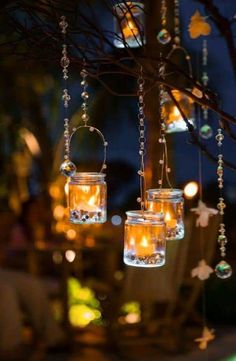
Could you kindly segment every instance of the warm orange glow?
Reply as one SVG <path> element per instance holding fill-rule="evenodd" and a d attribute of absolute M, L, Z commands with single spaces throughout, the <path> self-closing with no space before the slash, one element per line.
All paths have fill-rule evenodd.
<path fill-rule="evenodd" d="M 62 220 L 64 217 L 65 211 L 63 206 L 59 205 L 58 205 L 54 208 L 53 213 L 53 215 L 56 220 Z"/>
<path fill-rule="evenodd" d="M 29 150 L 33 156 L 38 156 L 41 154 L 41 150 L 38 142 L 36 138 L 33 133 L 26 129 L 27 128 L 23 128 L 20 130 L 20 134 L 21 136 L 24 140 Z"/>
<path fill-rule="evenodd" d="M 69 181 L 65 183 L 64 190 L 67 197 L 69 193 Z"/>
<path fill-rule="evenodd" d="M 187 183 L 185 187 L 184 188 L 184 194 L 186 198 L 190 199 L 194 197 L 198 192 L 198 183 L 194 181 L 190 181 L 192 182 Z"/>
<path fill-rule="evenodd" d="M 130 16 L 131 15 L 127 15 L 126 19 L 126 23 L 124 27 L 122 28 L 122 32 L 124 36 L 125 39 L 136 36 L 139 34 L 139 31 L 134 21 Z"/>
<path fill-rule="evenodd" d="M 76 238 L 76 234 L 77 235 L 75 230 L 74 229 L 70 229 L 66 232 L 66 236 L 68 240 L 73 240 Z"/>
<path fill-rule="evenodd" d="M 175 228 L 177 224 L 177 220 L 172 218 L 171 217 L 170 213 L 167 211 L 165 215 L 165 222 L 167 227 L 170 228 Z"/>
<path fill-rule="evenodd" d="M 58 186 L 54 184 L 52 184 L 49 189 L 49 193 L 52 198 L 56 199 L 60 199 L 61 197 L 61 191 L 59 187 L 60 186 Z"/>
<path fill-rule="evenodd" d="M 144 235 L 141 240 L 141 242 L 136 245 L 136 252 L 137 256 L 141 257 L 143 256 L 152 255 L 155 251 L 155 245 L 150 242 Z"/>

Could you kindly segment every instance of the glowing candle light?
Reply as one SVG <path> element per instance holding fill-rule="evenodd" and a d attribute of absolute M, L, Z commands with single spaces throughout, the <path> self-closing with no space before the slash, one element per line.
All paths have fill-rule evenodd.
<path fill-rule="evenodd" d="M 165 221 L 167 228 L 175 228 L 177 224 L 177 220 L 172 218 L 171 217 L 169 212 L 167 211 L 165 215 Z"/>
<path fill-rule="evenodd" d="M 152 255 L 155 251 L 155 246 L 152 241 L 148 240 L 145 236 L 143 236 L 140 242 L 141 243 L 137 243 L 136 248 L 136 252 L 137 256 L 142 257 L 148 256 Z"/>

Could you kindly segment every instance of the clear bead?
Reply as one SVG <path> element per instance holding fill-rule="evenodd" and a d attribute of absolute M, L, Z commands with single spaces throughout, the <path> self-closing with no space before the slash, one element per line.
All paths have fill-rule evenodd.
<path fill-rule="evenodd" d="M 86 92 L 82 92 L 81 96 L 83 100 L 84 99 L 88 99 L 89 98 L 89 94 Z"/>
<path fill-rule="evenodd" d="M 65 160 L 61 165 L 60 167 L 60 171 L 63 175 L 67 177 L 71 177 L 71 176 L 75 175 L 76 171 L 76 167 L 74 163 L 69 160 Z"/>
<path fill-rule="evenodd" d="M 202 139 L 208 139 L 212 137 L 213 135 L 213 131 L 212 127 L 207 124 L 204 124 L 200 129 L 200 131 L 199 132 Z"/>
<path fill-rule="evenodd" d="M 157 34 L 157 38 L 158 42 L 164 45 L 168 44 L 171 40 L 171 36 L 169 32 L 165 29 L 163 29 Z"/>
<path fill-rule="evenodd" d="M 226 279 L 230 277 L 232 274 L 232 268 L 226 261 L 222 260 L 217 264 L 215 268 L 215 272 L 218 278 L 222 279 Z"/>

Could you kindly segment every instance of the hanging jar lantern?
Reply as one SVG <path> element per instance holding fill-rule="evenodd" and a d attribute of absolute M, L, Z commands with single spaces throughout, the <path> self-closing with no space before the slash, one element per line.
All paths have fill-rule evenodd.
<path fill-rule="evenodd" d="M 107 192 L 106 188 L 105 175 L 103 172 L 106 168 L 106 149 L 108 144 L 100 130 L 88 124 L 89 119 L 88 110 L 88 103 L 89 94 L 87 91 L 88 84 L 86 79 L 88 74 L 85 68 L 81 72 L 82 82 L 81 80 L 82 90 L 81 97 L 83 101 L 81 106 L 82 110 L 82 117 L 83 125 L 74 128 L 70 131 L 68 112 L 68 108 L 71 97 L 67 89 L 68 69 L 70 62 L 65 41 L 65 37 L 68 25 L 65 16 L 62 16 L 59 24 L 64 39 L 64 43 L 62 47 L 62 54 L 61 63 L 64 82 L 64 86 L 62 98 L 65 113 L 64 122 L 64 135 L 65 143 L 64 160 L 60 167 L 60 170 L 63 175 L 67 177 L 66 190 L 67 202 L 69 209 L 69 219 L 71 223 L 82 224 L 104 223 L 106 220 L 106 196 Z M 75 133 L 82 129 L 86 130 L 90 133 L 96 133 L 102 141 L 103 147 L 103 161 L 100 172 L 77 172 L 77 167 L 70 159 L 70 147 L 72 138 Z"/>
<path fill-rule="evenodd" d="M 70 178 L 69 185 L 68 204 L 69 202 L 70 222 L 80 224 L 89 223 L 104 223 L 106 220 L 106 197 L 107 189 L 105 180 L 104 179 L 106 174 L 94 172 L 79 172 Z"/>
<path fill-rule="evenodd" d="M 164 213 L 164 218 L 166 225 L 166 240 L 181 240 L 184 236 L 184 228 L 183 217 L 184 201 L 182 195 L 183 191 L 179 189 L 174 189 L 164 188 L 162 189 L 151 189 L 147 190 L 147 209 L 150 211 L 159 213 L 160 212 Z"/>
<path fill-rule="evenodd" d="M 126 211 L 127 219 L 125 223 L 124 250 L 124 263 L 131 266 L 146 267 L 158 267 L 165 264 L 165 254 L 166 248 L 164 215 L 148 211 L 137 210 L 135 211 Z"/>
<path fill-rule="evenodd" d="M 139 2 L 128 1 L 130 2 L 121 2 L 117 4 L 113 7 L 114 13 L 114 31 L 115 35 L 114 44 L 117 48 L 122 48 L 126 47 L 134 48 L 142 46 L 145 42 L 144 33 L 144 4 Z"/>
<path fill-rule="evenodd" d="M 165 122 L 166 129 L 166 133 L 182 132 L 188 130 L 186 123 L 181 115 L 179 110 L 170 97 L 168 93 L 164 91 L 162 99 L 162 104 L 163 118 Z M 176 89 L 170 91 L 173 96 L 179 104 L 180 108 L 182 109 L 188 120 L 194 126 L 194 103 L 192 99 L 185 94 Z"/>

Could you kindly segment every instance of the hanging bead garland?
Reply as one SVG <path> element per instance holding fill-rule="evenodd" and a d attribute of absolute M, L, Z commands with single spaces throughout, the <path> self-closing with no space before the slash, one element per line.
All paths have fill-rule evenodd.
<path fill-rule="evenodd" d="M 202 74 L 202 78 L 201 76 L 202 83 L 205 89 L 207 88 L 209 80 L 208 71 L 207 73 L 208 59 L 208 44 L 206 39 L 203 40 L 202 51 L 202 69 L 203 67 Z M 202 114 L 204 123 L 201 127 L 199 131 L 201 138 L 206 139 L 210 139 L 213 135 L 213 131 L 212 127 L 208 124 L 208 108 L 203 106 L 202 109 Z"/>
<path fill-rule="evenodd" d="M 146 267 L 158 267 L 164 265 L 165 261 L 165 256 L 166 244 L 165 237 L 166 233 L 164 219 L 164 214 L 145 210 L 146 202 L 145 198 L 146 196 L 145 169 L 144 159 L 146 152 L 145 145 L 146 141 L 145 134 L 144 96 L 144 82 L 141 67 L 138 82 L 138 101 L 139 111 L 138 115 L 139 123 L 139 145 L 140 167 L 138 174 L 140 178 L 140 197 L 136 198 L 139 204 L 140 202 L 141 210 L 130 211 L 126 211 L 127 219 L 125 223 L 124 242 L 124 263 L 131 266 Z"/>
<path fill-rule="evenodd" d="M 164 88 L 162 84 L 159 85 L 160 119 L 160 134 L 159 143 L 163 146 L 162 156 L 159 161 L 159 165 L 160 171 L 159 170 L 160 177 L 158 181 L 159 189 L 151 189 L 147 190 L 147 210 L 155 212 L 160 212 L 164 214 L 166 226 L 166 240 L 173 240 L 182 239 L 184 236 L 183 209 L 184 203 L 183 196 L 182 198 L 183 191 L 178 189 L 173 189 L 170 180 L 169 175 L 171 171 L 169 164 L 168 155 L 168 151 L 165 133 L 166 128 L 164 115 L 163 108 L 163 104 Z M 159 76 L 163 78 L 164 68 L 162 62 L 159 67 Z M 164 179 L 165 179 L 169 188 L 163 188 Z"/>
<path fill-rule="evenodd" d="M 179 4 L 179 0 L 174 0 L 174 40 L 173 38 L 174 45 L 172 46 L 179 46 L 180 44 L 180 17 Z"/>
<path fill-rule="evenodd" d="M 64 161 L 61 165 L 60 169 L 61 173 L 67 177 L 73 176 L 76 172 L 76 167 L 74 163 L 69 159 L 70 157 L 69 141 L 70 135 L 70 129 L 69 124 L 68 111 L 69 103 L 71 99 L 67 86 L 67 81 L 69 77 L 68 73 L 69 73 L 68 69 L 70 64 L 70 61 L 68 55 L 66 42 L 66 36 L 68 25 L 67 21 L 65 16 L 61 16 L 61 20 L 59 23 L 59 28 L 60 26 L 64 42 L 62 46 L 62 55 L 60 63 L 62 68 L 62 75 L 64 82 L 64 87 L 62 96 L 62 100 L 64 108 Z"/>
<path fill-rule="evenodd" d="M 104 170 L 106 169 L 106 149 L 108 144 L 100 130 L 87 124 L 89 120 L 88 109 L 88 105 L 87 103 L 89 96 L 87 89 L 88 84 L 86 79 L 88 74 L 85 68 L 81 71 L 82 81 L 81 80 L 82 90 L 81 96 L 83 100 L 82 106 L 82 115 L 81 117 L 84 125 L 72 129 L 72 132 L 70 132 L 68 112 L 69 103 L 71 99 L 67 86 L 67 80 L 69 76 L 68 68 L 70 63 L 65 42 L 65 38 L 68 25 L 65 16 L 62 16 L 59 25 L 63 35 L 64 43 L 62 46 L 62 54 L 61 63 L 64 82 L 64 87 L 62 97 L 65 115 L 64 120 L 64 138 L 65 142 L 64 155 L 64 161 L 61 165 L 60 170 L 64 176 L 69 177 L 68 188 L 68 202 L 70 218 L 70 223 L 81 224 L 105 223 L 106 219 L 106 200 L 107 194 Z M 100 172 L 77 172 L 75 164 L 70 159 L 70 146 L 73 135 L 79 130 L 85 129 L 92 133 L 96 133 L 101 139 L 104 147 L 103 154 L 103 163 Z"/>
<path fill-rule="evenodd" d="M 161 15 L 161 22 L 162 28 L 157 35 L 157 39 L 160 44 L 164 45 L 168 44 L 171 40 L 171 36 L 169 32 L 166 27 L 167 25 L 167 17 L 166 19 L 167 11 L 167 7 L 166 0 L 162 0 L 161 3 L 161 11 L 160 9 Z"/>
<path fill-rule="evenodd" d="M 218 244 L 219 242 L 221 256 L 223 259 L 217 264 L 215 268 L 215 272 L 217 276 L 222 279 L 225 279 L 230 277 L 232 273 L 232 268 L 224 259 L 226 255 L 226 248 L 227 240 L 224 221 L 222 222 L 219 227 Z M 217 207 L 221 216 L 223 217 L 226 206 L 223 196 L 223 189 L 224 183 L 223 185 L 224 179 L 223 181 L 224 171 L 223 166 L 224 162 L 223 159 L 223 155 L 221 151 L 222 143 L 223 145 L 224 136 L 220 127 L 217 132 L 216 138 L 217 144 L 219 148 L 218 161 L 217 171 L 219 194 L 220 192 L 219 201 Z"/>

